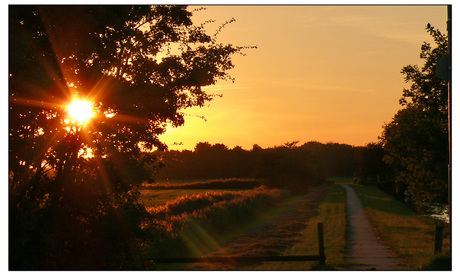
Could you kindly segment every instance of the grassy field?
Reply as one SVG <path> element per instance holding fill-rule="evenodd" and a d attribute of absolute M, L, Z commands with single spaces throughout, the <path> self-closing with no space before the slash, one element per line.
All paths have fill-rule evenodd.
<path fill-rule="evenodd" d="M 236 192 L 248 190 L 253 188 L 259 186 L 258 181 L 253 179 L 238 179 L 234 178 L 232 179 L 204 180 L 178 180 L 164 181 L 157 184 L 150 185 L 146 184 L 143 189 L 140 190 L 141 194 L 140 200 L 142 204 L 147 207 L 162 205 L 166 204 L 166 202 L 171 201 L 183 196 L 187 196 L 199 194 L 211 191 L 220 192 Z"/>
<path fill-rule="evenodd" d="M 172 201 L 180 197 L 185 196 L 189 196 L 204 193 L 210 191 L 209 189 L 183 189 L 161 190 L 156 190 L 146 189 L 144 190 L 140 190 L 141 194 L 140 201 L 144 206 L 149 207 L 158 206 L 166 204 L 168 201 Z M 223 192 L 231 190 L 224 190 L 211 190 L 216 191 Z M 234 191 L 239 191 L 238 189 Z"/>
<path fill-rule="evenodd" d="M 274 189 L 257 188 L 252 190 L 236 191 L 213 191 L 205 190 L 204 192 L 183 190 L 170 191 L 164 190 L 158 191 L 165 204 L 152 205 L 146 208 L 152 214 L 154 221 L 150 227 L 159 239 L 146 250 L 146 256 L 155 257 L 202 256 L 218 248 L 220 243 L 231 235 L 235 235 L 244 230 L 246 226 L 259 219 L 264 212 L 284 199 L 285 195 L 282 191 Z M 161 203 L 158 198 L 150 203 Z M 157 191 L 150 190 L 143 193 L 153 193 Z M 167 267 L 164 269 L 177 269 L 177 267 Z"/>
<path fill-rule="evenodd" d="M 152 184 L 145 184 L 142 186 L 146 189 L 204 189 L 252 189 L 257 187 L 261 185 L 261 181 L 257 179 L 251 178 L 229 178 L 227 179 L 221 179 L 199 180 L 180 181 L 178 180 L 170 180 Z"/>
<path fill-rule="evenodd" d="M 146 250 L 146 256 L 201 256 L 218 249 L 222 243 L 233 241 L 234 236 L 241 240 L 241 235 L 247 236 L 246 232 L 250 231 L 255 226 L 260 227 L 266 224 L 272 224 L 278 213 L 289 208 L 299 196 L 287 194 L 275 189 L 258 188 L 242 190 L 230 189 L 173 189 L 169 190 L 149 188 L 141 191 L 142 195 L 141 200 L 156 220 L 154 224 L 156 231 L 162 234 L 163 238 L 153 246 Z M 290 240 L 292 236 L 297 236 L 302 230 L 290 230 L 297 225 L 290 216 L 300 212 L 293 207 L 296 212 L 287 214 L 282 222 L 288 229 L 282 229 L 273 236 L 274 240 L 261 238 L 259 232 L 256 240 L 249 240 L 248 244 L 267 245 L 268 249 L 284 243 L 280 235 L 290 234 L 286 239 Z M 311 255 L 317 255 L 318 249 L 316 223 L 323 218 L 317 218 L 312 229 L 304 232 L 302 236 L 308 236 L 313 246 L 307 244 L 299 246 L 309 250 Z M 184 269 L 184 264 L 171 265 L 159 264 L 156 270 L 177 270 Z M 314 208 L 307 208 L 308 218 L 315 215 L 317 204 L 312 204 Z M 242 248 L 240 253 L 250 253 L 256 249 L 252 247 Z M 336 235 L 329 235 L 329 232 L 336 229 L 325 227 L 325 234 L 331 239 Z M 321 198 L 308 194 L 313 202 L 318 202 Z M 312 262 L 305 266 L 309 268 L 318 262 Z M 181 184 L 174 184 L 175 188 Z M 298 222 L 302 222 L 303 216 Z"/>
<path fill-rule="evenodd" d="M 328 185 L 327 190 L 328 195 L 325 200 L 321 202 L 316 211 L 316 215 L 306 220 L 306 228 L 302 230 L 296 235 L 299 242 L 284 251 L 281 255 L 318 255 L 318 243 L 317 222 L 323 222 L 324 226 L 325 251 L 327 259 L 326 266 L 321 269 L 341 269 L 345 268 L 344 261 L 345 237 L 346 222 L 344 189 L 340 185 L 337 184 L 333 185 Z M 211 190 L 205 189 L 196 189 L 156 190 L 148 189 L 142 191 L 142 201 L 149 207 L 158 207 L 161 209 L 178 203 L 197 198 Z M 240 268 L 243 270 L 303 270 L 318 269 L 318 262 L 273 262 L 255 266 L 251 266 Z M 167 266 L 163 265 L 157 269 L 170 270 L 183 269 L 184 265 L 173 265 Z M 231 193 L 239 194 L 239 190 L 212 190 L 212 192 L 225 194 L 230 192 Z M 347 180 L 334 180 L 339 184 Z M 268 217 L 266 215 L 260 214 L 260 219 Z M 175 240 L 173 247 L 180 247 Z M 217 242 L 221 241 L 225 236 L 220 239 L 215 237 Z M 167 247 L 169 243 L 165 243 L 162 247 Z M 270 214 L 271 209 L 267 209 L 268 214 Z M 199 254 L 204 255 L 201 250 Z M 203 248 L 211 248 L 207 246 Z"/>
<path fill-rule="evenodd" d="M 284 251 L 283 255 L 318 255 L 318 240 L 317 223 L 322 222 L 323 224 L 326 261 L 326 266 L 318 267 L 318 262 L 278 262 L 266 263 L 260 266 L 249 268 L 247 269 L 264 270 L 308 270 L 312 269 L 335 270 L 340 270 L 345 268 L 344 260 L 346 223 L 345 202 L 345 196 L 344 189 L 339 185 L 328 185 L 328 195 L 325 200 L 320 203 L 317 211 L 317 215 L 307 220 L 307 226 L 304 230 L 300 232 L 298 240 L 300 241 Z"/>
<path fill-rule="evenodd" d="M 443 250 L 443 254 L 434 255 L 434 244 L 435 226 L 440 223 L 415 213 L 409 208 L 402 203 L 397 201 L 392 197 L 372 186 L 353 185 L 357 193 L 367 210 L 367 213 L 372 223 L 383 240 L 405 260 L 412 270 L 426 269 L 428 265 L 437 259 L 439 261 L 445 261 L 449 255 L 450 249 L 450 235 L 447 225 L 444 229 Z"/>
<path fill-rule="evenodd" d="M 261 190 L 260 188 L 253 190 L 218 189 L 214 190 L 204 189 L 142 190 L 142 202 L 160 217 L 165 219 L 163 224 L 174 226 L 165 229 L 180 236 L 193 234 L 193 241 L 184 241 L 189 245 L 184 245 L 183 239 L 171 238 L 159 244 L 160 248 L 194 249 L 193 255 L 204 255 L 218 246 L 224 240 L 228 239 L 226 232 L 233 233 L 228 229 L 242 230 L 254 220 L 262 220 L 270 210 L 273 204 L 285 200 L 277 193 Z M 380 237 L 402 257 L 412 270 L 429 269 L 441 269 L 437 267 L 430 267 L 433 261 L 444 263 L 450 260 L 450 235 L 446 226 L 443 244 L 443 254 L 434 255 L 434 232 L 437 221 L 417 214 L 409 208 L 383 192 L 372 186 L 353 185 Z M 284 250 L 280 255 L 314 255 L 318 254 L 317 223 L 322 221 L 324 228 L 326 266 L 319 267 L 317 262 L 275 262 L 243 267 L 242 270 L 309 270 L 313 269 L 340 270 L 347 270 L 344 260 L 346 223 L 345 202 L 345 191 L 339 184 L 353 184 L 352 178 L 340 178 L 334 180 L 335 184 L 327 185 L 327 196 L 316 209 L 315 215 L 305 220 L 306 228 L 296 233 L 297 242 Z M 213 243 L 200 248 L 200 243 L 207 240 Z M 236 227 L 232 228 L 225 227 L 226 225 Z"/>

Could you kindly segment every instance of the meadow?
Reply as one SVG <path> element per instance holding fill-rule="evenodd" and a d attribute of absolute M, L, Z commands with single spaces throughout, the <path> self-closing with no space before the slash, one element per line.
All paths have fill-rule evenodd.
<path fill-rule="evenodd" d="M 327 185 L 326 191 L 327 195 L 319 204 L 314 216 L 305 219 L 305 228 L 298 232 L 296 242 L 282 251 L 282 255 L 308 255 L 313 253 L 318 249 L 317 232 L 317 223 L 322 222 L 324 226 L 324 240 L 326 259 L 326 266 L 321 266 L 316 262 L 292 262 L 266 263 L 259 265 L 245 268 L 249 270 L 343 270 L 347 268 L 344 261 L 346 224 L 345 201 L 345 196 L 344 189 L 338 184 Z"/>
<path fill-rule="evenodd" d="M 193 182 L 194 189 L 190 189 L 188 183 L 180 184 L 174 183 L 168 191 L 162 183 L 160 188 L 149 188 L 141 191 L 141 200 L 145 205 L 152 218 L 150 227 L 157 235 L 157 240 L 145 250 L 145 255 L 149 257 L 179 257 L 213 255 L 281 255 L 283 251 L 298 241 L 299 234 L 306 227 L 305 218 L 314 216 L 319 201 L 327 194 L 323 187 L 313 188 L 310 193 L 297 195 L 284 190 L 259 186 L 248 189 L 235 189 L 235 180 Z M 198 267 L 187 265 L 173 265 L 157 264 L 156 268 L 162 270 L 193 268 Z M 217 189 L 203 189 L 211 183 L 220 183 Z M 237 180 L 241 183 L 253 184 L 254 180 Z M 317 236 L 313 235 L 313 241 L 317 244 Z M 225 183 L 230 185 L 227 190 L 223 188 Z M 317 250 L 314 246 L 312 254 L 317 254 Z M 225 269 L 225 265 L 219 265 L 219 269 Z M 212 265 L 205 265 L 206 270 Z"/>
<path fill-rule="evenodd" d="M 285 193 L 281 190 L 259 187 L 245 190 L 223 189 L 180 189 L 174 188 L 170 190 L 162 189 L 157 190 L 153 189 L 143 190 L 141 200 L 146 203 L 147 210 L 152 216 L 151 227 L 159 239 L 152 244 L 146 251 L 147 255 L 155 257 L 200 256 L 218 248 L 219 242 L 237 234 L 252 222 L 259 218 L 262 212 L 285 197 Z"/>
<path fill-rule="evenodd" d="M 325 266 L 319 266 L 317 262 L 268 262 L 250 265 L 232 264 L 159 264 L 154 266 L 158 270 L 314 270 L 346 270 L 347 266 L 344 261 L 346 242 L 346 219 L 344 190 L 340 184 L 352 184 L 352 179 L 339 178 L 328 184 L 310 187 L 307 192 L 300 194 L 293 193 L 282 189 L 268 188 L 258 185 L 248 189 L 234 188 L 236 183 L 248 185 L 256 180 L 249 179 L 198 181 L 187 183 L 171 183 L 170 190 L 165 183 L 141 191 L 142 195 L 141 199 L 152 216 L 150 226 L 158 239 L 144 250 L 147 257 L 178 257 L 266 255 L 317 255 L 318 247 L 316 224 L 321 221 L 324 225 L 325 250 L 327 259 Z M 444 243 L 444 255 L 433 255 L 434 237 L 434 227 L 438 222 L 414 213 L 408 207 L 372 186 L 353 185 L 367 210 L 368 216 L 383 240 L 399 253 L 412 270 L 431 269 L 436 263 L 444 263 L 450 250 L 450 234 L 446 231 Z M 212 189 L 212 184 L 218 184 Z"/>
<path fill-rule="evenodd" d="M 216 192 L 228 192 L 232 191 L 235 192 L 247 190 L 255 188 L 261 185 L 259 180 L 254 179 L 247 179 L 229 178 L 231 179 L 195 180 L 180 180 L 162 181 L 155 184 L 144 184 L 142 189 L 140 190 L 141 196 L 140 200 L 142 204 L 147 207 L 151 207 L 165 204 L 169 201 L 175 200 L 180 197 L 206 193 L 211 191 Z"/>

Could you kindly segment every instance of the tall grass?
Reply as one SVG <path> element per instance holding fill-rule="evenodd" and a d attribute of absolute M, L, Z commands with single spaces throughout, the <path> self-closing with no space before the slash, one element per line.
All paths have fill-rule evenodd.
<path fill-rule="evenodd" d="M 150 225 L 145 227 L 151 229 L 159 239 L 147 250 L 146 255 L 150 257 L 200 256 L 218 248 L 220 242 L 229 235 L 235 235 L 247 225 L 256 220 L 264 211 L 280 202 L 285 195 L 281 190 L 260 187 L 255 189 L 238 192 L 208 192 L 195 195 L 184 196 L 160 206 L 146 208 L 153 217 Z"/>
<path fill-rule="evenodd" d="M 165 205 L 166 203 L 174 200 L 185 195 L 191 195 L 200 194 L 210 191 L 203 189 L 190 189 L 168 190 L 159 190 L 145 189 L 140 191 L 141 195 L 139 200 L 145 207 L 149 207 Z"/>
<path fill-rule="evenodd" d="M 221 201 L 227 201 L 238 197 L 238 195 L 234 193 L 230 192 L 219 192 L 212 191 L 203 193 L 191 195 L 186 195 L 178 197 L 176 200 L 168 202 L 164 206 L 152 207 L 146 209 L 158 219 L 162 219 L 176 215 L 180 215 L 185 213 L 189 213 L 197 210 L 205 208 Z"/>

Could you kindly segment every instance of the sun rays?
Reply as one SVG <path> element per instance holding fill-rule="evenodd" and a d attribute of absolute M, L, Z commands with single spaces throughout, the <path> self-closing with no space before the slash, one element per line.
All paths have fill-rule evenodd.
<path fill-rule="evenodd" d="M 70 118 L 71 119 L 77 123 L 84 124 L 88 123 L 95 115 L 95 114 L 92 103 L 88 101 L 79 99 L 74 99 L 71 104 L 70 103 L 67 107 L 67 111 Z"/>

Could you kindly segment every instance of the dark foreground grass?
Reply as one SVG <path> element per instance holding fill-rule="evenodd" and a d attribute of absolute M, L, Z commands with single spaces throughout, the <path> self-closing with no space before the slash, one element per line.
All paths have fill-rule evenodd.
<path fill-rule="evenodd" d="M 373 186 L 353 185 L 364 206 L 371 221 L 381 238 L 395 251 L 402 257 L 412 270 L 450 270 L 450 235 L 448 226 L 444 227 L 443 254 L 434 255 L 435 235 L 435 225 L 441 223 L 414 213 L 410 208 Z"/>
<path fill-rule="evenodd" d="M 255 268 L 248 268 L 258 270 L 341 270 L 346 268 L 344 260 L 344 255 L 346 242 L 345 239 L 346 223 L 345 200 L 345 193 L 343 188 L 339 185 L 327 185 L 328 195 L 320 204 L 317 211 L 317 215 L 306 220 L 307 227 L 299 233 L 298 241 L 300 241 L 284 251 L 283 255 L 317 255 L 319 250 L 318 245 L 318 240 L 317 223 L 322 222 L 323 224 L 326 261 L 326 265 L 320 267 L 318 262 L 288 262 L 266 263 Z"/>

